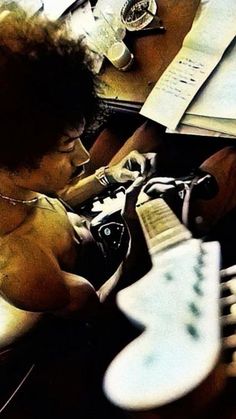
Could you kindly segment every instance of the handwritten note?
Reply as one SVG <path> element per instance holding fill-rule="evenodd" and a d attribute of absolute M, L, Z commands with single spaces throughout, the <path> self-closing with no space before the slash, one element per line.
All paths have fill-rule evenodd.
<path fill-rule="evenodd" d="M 197 18 L 190 32 L 186 36 L 180 51 L 161 77 L 148 97 L 142 108 L 140 113 L 145 116 L 158 122 L 171 129 L 175 129 L 187 108 L 196 94 L 220 61 L 224 52 L 236 35 L 235 18 L 236 20 L 236 4 L 235 0 L 227 0 L 227 8 L 224 0 L 211 0 L 204 8 L 201 14 L 197 13 Z M 219 22 L 224 22 L 219 31 Z"/>

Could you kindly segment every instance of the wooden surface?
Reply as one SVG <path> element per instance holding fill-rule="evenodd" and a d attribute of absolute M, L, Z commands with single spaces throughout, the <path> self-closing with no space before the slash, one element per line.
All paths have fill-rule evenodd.
<path fill-rule="evenodd" d="M 129 71 L 123 72 L 116 69 L 105 61 L 101 74 L 101 80 L 107 84 L 103 94 L 106 98 L 138 102 L 143 103 L 156 82 L 180 49 L 184 38 L 190 29 L 200 0 L 158 0 L 158 14 L 163 21 L 166 31 L 162 34 L 155 33 L 148 35 L 144 35 L 138 32 L 128 32 L 124 40 L 134 54 L 135 60 L 133 66 Z"/>

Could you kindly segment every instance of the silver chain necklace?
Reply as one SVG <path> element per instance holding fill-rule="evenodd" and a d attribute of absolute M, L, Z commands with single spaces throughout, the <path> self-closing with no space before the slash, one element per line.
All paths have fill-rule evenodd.
<path fill-rule="evenodd" d="M 6 200 L 13 205 L 17 205 L 17 203 L 19 203 L 27 205 L 33 204 L 38 202 L 40 198 L 41 197 L 36 197 L 32 199 L 28 200 L 24 200 L 12 198 L 4 195 L 0 193 L 0 198 L 1 198 L 5 200 Z"/>

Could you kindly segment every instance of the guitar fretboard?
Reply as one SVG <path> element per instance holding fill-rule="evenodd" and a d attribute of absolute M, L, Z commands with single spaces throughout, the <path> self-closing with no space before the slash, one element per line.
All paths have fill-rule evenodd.
<path fill-rule="evenodd" d="M 170 209 L 163 199 L 159 198 L 149 201 L 148 201 L 141 205 L 136 207 L 136 211 L 143 229 L 144 233 L 150 253 L 153 254 L 171 246 L 175 245 L 187 239 L 191 239 L 191 234 Z"/>

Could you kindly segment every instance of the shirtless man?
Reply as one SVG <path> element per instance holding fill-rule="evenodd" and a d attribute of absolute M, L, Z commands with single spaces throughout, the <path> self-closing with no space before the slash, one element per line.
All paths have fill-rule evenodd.
<path fill-rule="evenodd" d="M 98 297 L 94 287 L 88 279 L 77 275 L 77 266 L 83 262 L 79 256 L 83 243 L 78 244 L 74 229 L 62 204 L 56 199 L 50 198 L 61 191 L 63 198 L 73 206 L 105 190 L 110 182 L 122 183 L 136 178 L 139 173 L 128 170 L 126 166 L 128 159 L 138 163 L 141 173 L 145 175 L 145 156 L 135 152 L 120 161 L 121 153 L 112 160 L 113 164 L 107 168 L 80 180 L 78 177 L 83 167 L 89 159 L 89 155 L 80 140 L 80 136 L 96 110 L 97 104 L 96 93 L 98 81 L 91 71 L 90 59 L 82 43 L 69 40 L 63 33 L 58 23 L 48 23 L 37 18 L 28 20 L 21 11 L 17 15 L 13 12 L 2 17 L 0 28 L 0 131 L 1 138 L 0 169 L 0 290 L 2 297 L 16 307 L 33 312 L 68 310 L 76 311 L 94 304 L 98 304 Z M 124 148 L 126 152 L 138 144 L 132 136 Z M 140 138 L 148 132 L 142 127 L 139 133 Z M 150 137 L 144 146 L 150 146 Z M 230 149 L 231 156 L 236 153 Z M 99 278 L 100 284 L 104 278 Z M 204 206 L 209 207 L 208 201 Z"/>
<path fill-rule="evenodd" d="M 89 154 L 80 139 L 87 122 L 94 113 L 97 105 L 96 92 L 96 80 L 90 68 L 90 61 L 82 42 L 75 42 L 66 38 L 56 23 L 49 23 L 36 18 L 30 20 L 21 12 L 16 13 L 12 12 L 1 21 L 0 32 L 0 119 L 1 135 L 0 176 L 0 267 L 0 293 L 4 300 L 10 303 L 14 314 L 23 314 L 25 310 L 31 312 L 30 320 L 35 312 L 87 312 L 94 309 L 99 303 L 98 293 L 88 279 L 76 274 L 76 266 L 83 262 L 78 259 L 83 244 L 83 240 L 78 243 L 78 238 L 63 205 L 55 197 L 62 189 L 64 198 L 72 205 L 77 204 L 105 190 L 110 183 L 120 183 L 136 179 L 140 173 L 145 176 L 146 157 L 135 151 L 119 162 L 79 181 L 80 171 L 89 160 Z M 133 161 L 141 170 L 132 171 L 127 168 L 127 161 Z"/>

